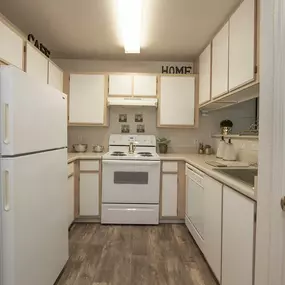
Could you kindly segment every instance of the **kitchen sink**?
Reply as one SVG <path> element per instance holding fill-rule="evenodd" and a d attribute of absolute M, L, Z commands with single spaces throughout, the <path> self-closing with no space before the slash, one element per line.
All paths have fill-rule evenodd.
<path fill-rule="evenodd" d="M 253 187 L 254 187 L 254 179 L 258 174 L 258 170 L 256 169 L 240 168 L 236 169 L 228 168 L 225 168 L 221 169 L 213 169 L 216 171 L 222 173 L 231 177 L 232 178 L 236 179 Z"/>

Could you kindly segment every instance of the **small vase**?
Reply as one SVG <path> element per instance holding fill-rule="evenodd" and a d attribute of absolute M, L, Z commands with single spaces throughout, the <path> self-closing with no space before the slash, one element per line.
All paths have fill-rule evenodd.
<path fill-rule="evenodd" d="M 167 153 L 168 149 L 168 145 L 166 144 L 159 144 L 159 151 L 162 155 L 163 154 Z"/>

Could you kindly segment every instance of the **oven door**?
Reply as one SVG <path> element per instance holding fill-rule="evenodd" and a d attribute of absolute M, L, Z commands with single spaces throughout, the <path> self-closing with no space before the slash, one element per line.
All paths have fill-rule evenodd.
<path fill-rule="evenodd" d="M 103 160 L 102 164 L 102 203 L 151 203 L 159 203 L 160 166 L 160 161 L 155 161 L 111 160 Z"/>

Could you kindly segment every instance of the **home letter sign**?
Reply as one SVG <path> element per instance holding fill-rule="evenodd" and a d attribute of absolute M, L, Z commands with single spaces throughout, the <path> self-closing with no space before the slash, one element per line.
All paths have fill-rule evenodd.
<path fill-rule="evenodd" d="M 191 74 L 192 72 L 192 67 L 191 65 L 187 66 L 172 66 L 164 65 L 166 66 L 162 66 L 162 73 L 167 74 Z"/>

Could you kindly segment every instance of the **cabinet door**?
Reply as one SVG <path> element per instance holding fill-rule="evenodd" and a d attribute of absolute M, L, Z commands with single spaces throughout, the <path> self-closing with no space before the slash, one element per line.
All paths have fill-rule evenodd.
<path fill-rule="evenodd" d="M 133 75 L 131 74 L 124 74 L 116 75 L 113 74 L 109 75 L 109 95 L 129 96 L 132 96 L 133 92 Z"/>
<path fill-rule="evenodd" d="M 216 36 L 213 40 L 212 45 L 212 100 L 228 92 L 228 80 L 229 74 L 228 76 L 229 62 L 229 24 L 227 23 Z"/>
<path fill-rule="evenodd" d="M 253 264 L 254 242 L 254 219 L 255 203 L 251 200 L 230 188 L 224 186 L 223 203 L 223 228 L 222 261 L 222 281 L 223 285 L 253 285 Z"/>
<path fill-rule="evenodd" d="M 177 202 L 178 182 L 178 178 L 177 174 L 162 174 L 162 204 L 162 217 L 176 217 L 177 215 Z"/>
<path fill-rule="evenodd" d="M 27 43 L 26 56 L 26 72 L 32 76 L 37 80 L 47 84 L 48 80 L 48 61 L 46 57 L 29 43 Z"/>
<path fill-rule="evenodd" d="M 222 233 L 222 193 L 223 185 L 217 181 L 205 175 L 204 180 L 204 254 L 210 266 L 218 281 L 221 281 L 221 255 Z"/>
<path fill-rule="evenodd" d="M 195 229 L 201 238 L 204 239 L 204 191 L 202 186 L 198 184 L 194 181 L 188 176 L 187 179 L 187 211 L 186 213 L 188 217 L 192 223 L 195 228 Z"/>
<path fill-rule="evenodd" d="M 52 86 L 59 90 L 59 91 L 63 92 L 63 71 L 59 68 L 53 63 L 50 60 L 49 62 L 49 67 L 48 72 L 49 70 L 48 77 L 48 83 Z"/>
<path fill-rule="evenodd" d="M 156 97 L 157 93 L 157 76 L 155 75 L 134 75 L 134 91 L 133 95 L 139 97 L 139 96 L 143 96 L 145 97 L 147 96 Z"/>
<path fill-rule="evenodd" d="M 73 223 L 74 217 L 74 176 L 70 176 L 68 179 L 68 222 L 69 226 Z"/>
<path fill-rule="evenodd" d="M 23 39 L 2 22 L 0 20 L 0 37 L 1 41 L 0 48 L 0 60 L 2 60 L 7 63 L 11 64 L 21 69 L 23 69 Z"/>
<path fill-rule="evenodd" d="M 229 89 L 232 90 L 236 88 L 246 84 L 254 80 L 255 76 L 254 70 L 255 62 L 255 0 L 244 0 L 240 6 L 230 19 L 229 42 Z"/>
<path fill-rule="evenodd" d="M 199 104 L 202 104 L 206 102 L 210 101 L 211 97 L 211 43 L 203 52 L 200 56 L 199 59 Z"/>
<path fill-rule="evenodd" d="M 70 74 L 70 85 L 69 108 L 69 123 L 96 124 L 100 125 L 104 124 L 106 104 L 105 103 L 105 76 L 96 74 Z"/>
<path fill-rule="evenodd" d="M 158 118 L 158 126 L 175 127 L 181 127 L 194 126 L 195 124 L 195 77 L 179 76 L 161 76 L 160 85 L 160 96 Z"/>
<path fill-rule="evenodd" d="M 80 208 L 79 212 L 81 216 L 98 216 L 99 214 L 99 174 L 97 173 L 80 173 Z"/>

